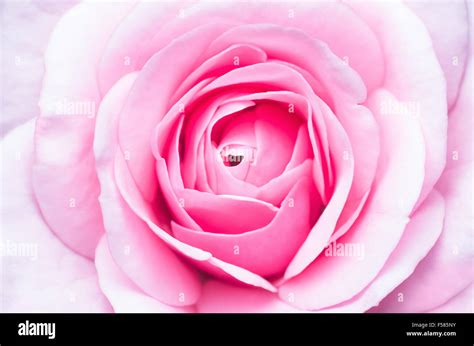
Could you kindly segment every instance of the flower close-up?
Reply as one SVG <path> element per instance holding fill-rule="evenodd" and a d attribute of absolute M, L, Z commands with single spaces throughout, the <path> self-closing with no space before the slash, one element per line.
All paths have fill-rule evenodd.
<path fill-rule="evenodd" d="M 329 312 L 473 312 L 473 137 L 472 4 L 467 1 L 258 1 L 9 1 L 2 3 L 2 160 L 1 226 L 2 312 L 246 312 L 250 313 Z"/>

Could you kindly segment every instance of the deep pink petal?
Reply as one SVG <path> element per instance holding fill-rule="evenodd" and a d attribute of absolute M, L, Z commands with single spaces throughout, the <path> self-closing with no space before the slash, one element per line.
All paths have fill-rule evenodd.
<path fill-rule="evenodd" d="M 172 230 L 177 239 L 210 252 L 215 257 L 266 277 L 282 273 L 307 235 L 310 229 L 310 217 L 309 186 L 310 182 L 306 179 L 298 182 L 290 192 L 273 220 L 262 228 L 239 234 L 229 234 L 225 229 L 218 233 L 196 232 L 173 223 Z M 246 217 L 241 213 L 236 213 L 241 217 Z"/>
<path fill-rule="evenodd" d="M 217 35 L 225 30 L 226 25 L 210 24 L 194 30 L 175 40 L 166 47 L 154 55 L 146 64 L 141 71 L 139 76 L 121 113 L 119 128 L 119 140 L 121 148 L 129 153 L 130 159 L 127 163 L 134 179 L 144 197 L 149 201 L 155 196 L 157 185 L 155 175 L 155 166 L 151 150 L 150 141 L 153 129 L 162 119 L 172 105 L 169 103 L 171 97 L 188 74 L 193 70 L 201 55 L 199 51 L 203 52 Z"/>
<path fill-rule="evenodd" d="M 366 94 L 365 86 L 357 73 L 329 50 L 329 48 L 320 41 L 309 37 L 303 31 L 292 28 L 287 28 L 266 24 L 244 25 L 228 30 L 215 40 L 210 46 L 207 54 L 211 55 L 225 47 L 236 42 L 254 45 L 263 49 L 269 57 L 294 64 L 308 71 L 320 81 L 334 99 L 339 100 L 352 100 L 356 102 L 364 101 Z M 302 59 L 310 55 L 312 59 Z"/>
<path fill-rule="evenodd" d="M 327 127 L 328 141 L 331 144 L 329 148 L 336 177 L 335 187 L 330 200 L 305 241 L 289 265 L 283 277 L 287 280 L 299 274 L 315 259 L 328 243 L 331 235 L 335 228 L 336 224 L 348 195 L 352 182 L 354 170 L 354 164 L 351 145 L 346 134 L 340 124 L 327 106 L 320 101 L 320 112 L 323 117 Z"/>
<path fill-rule="evenodd" d="M 207 232 L 231 234 L 238 234 L 260 228 L 266 226 L 274 218 L 279 209 L 270 204 L 254 199 L 230 195 L 216 195 L 194 190 L 184 189 L 176 191 L 177 197 L 181 201 L 181 205 L 192 218 L 202 227 L 203 231 Z M 235 220 L 238 215 L 238 221 Z"/>

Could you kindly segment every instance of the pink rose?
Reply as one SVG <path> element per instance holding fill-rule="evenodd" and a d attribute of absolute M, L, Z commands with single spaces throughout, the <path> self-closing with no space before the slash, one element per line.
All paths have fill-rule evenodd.
<path fill-rule="evenodd" d="M 44 55 L 45 70 L 40 84 L 30 80 L 26 64 L 45 47 L 39 39 L 35 50 L 26 42 L 27 61 L 8 69 L 2 113 L 7 116 L 3 129 L 16 127 L 2 141 L 2 225 L 3 311 L 234 312 L 364 312 L 472 311 L 473 252 L 472 239 L 472 62 L 469 13 L 464 2 L 261 2 L 131 2 L 113 3 L 83 2 L 72 7 L 56 24 Z M 58 17 L 63 10 L 38 4 L 18 5 L 11 3 L 4 9 L 23 19 L 34 7 L 46 12 L 31 18 Z M 6 33 L 11 35 L 29 26 L 12 21 Z M 39 107 L 36 111 L 34 90 L 40 91 Z M 12 47 L 7 56 L 18 54 Z"/>

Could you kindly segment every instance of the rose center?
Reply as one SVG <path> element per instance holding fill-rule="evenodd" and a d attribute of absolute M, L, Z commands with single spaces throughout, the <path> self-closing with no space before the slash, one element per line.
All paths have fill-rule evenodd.
<path fill-rule="evenodd" d="M 230 154 L 226 156 L 225 156 L 223 160 L 225 166 L 229 167 L 233 167 L 238 165 L 244 160 L 244 156 L 242 155 L 234 155 Z"/>
<path fill-rule="evenodd" d="M 223 148 L 220 152 L 220 156 L 223 163 L 226 167 L 234 167 L 239 165 L 243 162 L 247 160 L 251 163 L 254 161 L 255 155 L 255 149 L 250 147 L 239 145 L 228 145 Z"/>

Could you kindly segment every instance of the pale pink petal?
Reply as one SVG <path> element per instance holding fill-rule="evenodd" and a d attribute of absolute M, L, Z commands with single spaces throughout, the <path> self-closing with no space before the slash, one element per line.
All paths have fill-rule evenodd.
<path fill-rule="evenodd" d="M 421 261 L 412 275 L 392 292 L 389 296 L 382 301 L 376 311 L 395 312 L 420 312 L 432 309 L 444 303 L 472 283 L 474 279 L 473 264 L 474 255 L 472 247 L 473 238 L 472 225 L 472 194 L 473 168 L 472 164 L 446 171 L 437 186 L 446 201 L 446 212 L 443 232 L 435 245 L 428 255 Z M 401 293 L 403 298 L 403 304 L 398 301 Z"/>
<path fill-rule="evenodd" d="M 55 25 L 63 14 L 75 4 L 78 0 L 66 0 L 61 2 L 55 1 L 3 1 L 2 6 L 2 67 L 0 71 L 0 78 L 2 82 L 2 94 L 0 128 L 0 134 L 2 138 L 7 132 L 39 114 L 38 100 L 41 90 L 41 82 L 44 72 L 44 52 Z"/>
<path fill-rule="evenodd" d="M 2 289 L 1 298 L 2 312 L 110 312 L 111 308 L 98 286 L 96 271 L 92 262 L 68 249 L 51 231 L 43 220 L 36 203 L 32 189 L 31 174 L 33 154 L 34 119 L 10 132 L 1 142 L 2 190 L 1 210 L 1 220 L 2 256 L 0 256 L 2 276 Z"/>
<path fill-rule="evenodd" d="M 310 140 L 309 139 L 308 129 L 305 126 L 301 125 L 298 130 L 296 140 L 294 146 L 293 152 L 289 161 L 285 168 L 285 172 L 286 172 L 298 166 L 304 162 L 308 158 L 312 157 Z"/>
<path fill-rule="evenodd" d="M 98 272 L 100 287 L 112 305 L 116 313 L 173 313 L 194 312 L 194 307 L 190 306 L 178 307 L 174 307 L 160 302 L 145 293 L 126 276 L 116 264 L 109 250 L 105 236 L 99 243 L 97 248 L 95 260 L 96 267 Z M 180 297 L 181 300 L 186 300 L 184 293 Z"/>
<path fill-rule="evenodd" d="M 146 49 L 154 35 L 170 20 L 174 18 L 177 10 L 180 6 L 179 2 L 164 2 L 157 4 L 152 2 L 132 1 L 132 5 L 128 14 L 118 23 L 115 29 L 108 38 L 98 65 L 98 79 L 101 90 L 105 92 L 111 88 L 114 83 L 120 79 L 123 75 L 139 70 L 143 68 L 144 62 L 139 63 L 140 54 Z M 172 40 L 167 36 L 160 48 L 162 48 Z M 156 48 L 147 58 L 145 62 L 155 53 L 160 50 Z M 155 30 L 149 29 L 154 27 L 158 22 L 160 27 Z"/>
<path fill-rule="evenodd" d="M 442 305 L 425 312 L 430 313 L 474 313 L 474 285 L 472 284 L 457 295 Z"/>
<path fill-rule="evenodd" d="M 131 4 L 125 3 L 114 6 L 103 4 L 81 3 L 70 10 L 57 24 L 50 40 L 45 56 L 45 73 L 40 101 L 41 115 L 36 125 L 35 142 L 35 164 L 33 170 L 33 183 L 38 203 L 45 218 L 52 230 L 72 249 L 85 256 L 93 257 L 95 247 L 103 231 L 99 205 L 97 201 L 99 187 L 93 164 L 92 145 L 96 111 L 101 98 L 96 81 L 96 66 L 105 42 L 117 23 L 129 10 Z M 62 178 L 56 179 L 58 175 Z"/>
<path fill-rule="evenodd" d="M 402 115 L 406 114 L 405 109 L 417 116 L 420 120 L 426 147 L 425 168 L 426 174 L 421 195 L 418 204 L 427 196 L 442 173 L 445 163 L 446 147 L 447 113 L 446 86 L 444 75 L 432 46 L 431 38 L 421 20 L 407 7 L 402 2 L 388 1 L 379 2 L 355 1 L 348 4 L 370 27 L 377 36 L 383 51 L 385 66 L 384 88 L 393 93 L 396 98 L 401 102 L 402 110 L 397 111 Z"/>
<path fill-rule="evenodd" d="M 474 107 L 473 97 L 472 97 L 474 74 L 473 57 L 471 57 L 466 67 L 466 71 L 462 86 L 459 92 L 459 96 L 455 105 L 451 110 L 449 115 L 448 132 L 446 170 L 453 169 L 472 162 L 474 153 L 473 142 L 473 138 L 474 120 L 472 114 Z"/>
<path fill-rule="evenodd" d="M 444 200 L 438 192 L 433 191 L 416 212 L 409 222 L 399 243 L 378 275 L 367 287 L 353 298 L 347 301 L 332 307 L 326 308 L 321 311 L 328 312 L 363 312 L 376 305 L 401 282 L 412 274 L 416 266 L 427 254 L 433 246 L 441 233 L 443 225 L 444 211 Z M 361 261 L 365 260 L 364 256 L 365 250 L 364 248 L 360 258 Z"/>
<path fill-rule="evenodd" d="M 456 102 L 463 77 L 466 74 L 465 69 L 467 63 L 469 51 L 469 29 L 468 6 L 466 1 L 437 1 L 433 2 L 408 0 L 410 1 L 405 1 L 408 7 L 412 9 L 423 22 L 429 33 L 433 43 L 433 47 L 445 75 L 447 86 L 447 98 L 449 107 L 453 106 Z"/>
<path fill-rule="evenodd" d="M 447 167 L 436 187 L 442 194 L 446 202 L 446 214 L 444 222 L 444 228 L 440 238 L 432 250 L 416 269 L 412 276 L 383 301 L 380 307 L 380 311 L 423 311 L 431 309 L 444 303 L 472 282 L 474 278 L 473 267 L 474 252 L 471 245 L 473 240 L 472 225 L 472 215 L 473 171 L 472 160 L 473 156 L 472 141 L 472 62 L 467 65 L 467 73 L 460 91 L 458 101 L 451 114 L 450 119 L 448 138 Z M 398 304 L 398 296 L 402 292 L 404 303 Z"/>
<path fill-rule="evenodd" d="M 33 186 L 40 209 L 48 225 L 65 244 L 82 255 L 93 258 L 96 246 L 103 233 L 103 226 L 102 217 L 98 200 L 100 189 L 95 170 L 95 163 L 92 151 L 93 132 L 95 120 L 82 116 L 66 115 L 62 117 L 39 117 L 36 122 L 35 141 L 35 162 L 32 169 L 33 179 Z"/>
<path fill-rule="evenodd" d="M 266 53 L 258 47 L 250 45 L 236 44 L 227 48 L 206 60 L 189 75 L 176 92 L 175 95 L 180 95 L 197 83 L 205 79 L 222 75 L 234 69 L 258 63 L 266 62 L 267 58 Z"/>
<path fill-rule="evenodd" d="M 45 64 L 46 68 L 40 102 L 41 115 L 63 115 L 56 112 L 56 104 L 64 100 L 73 101 L 85 101 L 94 102 L 97 108 L 101 96 L 97 85 L 96 68 L 101 57 L 102 51 L 110 35 L 122 18 L 128 14 L 134 2 L 127 1 L 119 4 L 111 3 L 83 2 L 74 7 L 60 19 L 53 32 L 45 54 Z"/>
<path fill-rule="evenodd" d="M 342 103 L 336 105 L 336 113 L 338 118 L 348 137 L 351 144 L 354 163 L 354 175 L 352 185 L 346 203 L 336 226 L 336 230 L 333 238 L 335 239 L 345 233 L 356 219 L 362 208 L 369 193 L 375 177 L 380 149 L 379 129 L 372 113 L 365 107 L 358 105 L 350 105 Z M 350 153 L 345 153 L 346 157 Z"/>
<path fill-rule="evenodd" d="M 257 198 L 263 201 L 276 205 L 280 204 L 294 185 L 295 182 L 300 180 L 303 177 L 311 176 L 312 160 L 307 159 L 300 165 L 284 173 L 278 177 L 273 179 L 263 186 L 258 191 Z M 315 207 L 317 204 L 323 205 L 319 195 L 314 195 L 312 198 Z"/>

